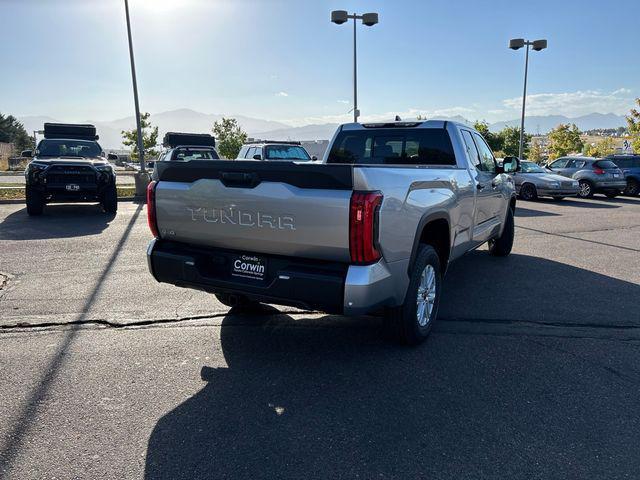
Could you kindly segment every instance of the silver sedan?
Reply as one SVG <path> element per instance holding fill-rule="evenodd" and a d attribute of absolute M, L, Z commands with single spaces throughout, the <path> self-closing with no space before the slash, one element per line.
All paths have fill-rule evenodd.
<path fill-rule="evenodd" d="M 561 199 L 568 196 L 577 196 L 579 189 L 579 183 L 575 180 L 555 174 L 532 162 L 526 161 L 522 161 L 518 170 L 513 176 L 517 193 L 522 200 L 534 200 L 541 196 L 550 196 L 557 200 Z"/>

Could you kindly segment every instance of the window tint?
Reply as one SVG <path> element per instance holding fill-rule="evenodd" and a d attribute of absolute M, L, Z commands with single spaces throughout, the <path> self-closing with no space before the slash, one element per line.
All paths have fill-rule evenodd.
<path fill-rule="evenodd" d="M 100 157 L 102 150 L 100 146 L 96 141 L 91 141 L 68 139 L 43 139 L 38 146 L 38 156 L 42 157 L 51 156 L 92 157 Z"/>
<path fill-rule="evenodd" d="M 607 160 L 602 160 L 595 162 L 594 166 L 604 169 L 613 169 L 617 168 L 616 164 L 611 161 Z"/>
<path fill-rule="evenodd" d="M 480 155 L 481 169 L 488 172 L 496 172 L 496 167 L 495 160 L 492 152 L 484 140 L 479 134 L 473 133 L 477 148 Z"/>
<path fill-rule="evenodd" d="M 632 164 L 632 159 L 630 158 L 612 158 L 614 159 L 610 159 L 620 168 L 630 168 Z"/>
<path fill-rule="evenodd" d="M 328 157 L 327 163 L 372 164 L 427 165 L 456 165 L 452 144 L 447 131 L 443 129 L 429 129 L 370 128 L 372 129 L 352 131 L 342 131 L 337 136 Z"/>
<path fill-rule="evenodd" d="M 554 168 L 565 168 L 569 160 L 570 159 L 559 159 L 554 162 L 550 165 Z"/>
<path fill-rule="evenodd" d="M 481 166 L 480 157 L 470 132 L 465 130 L 462 130 L 463 139 L 467 153 L 469 159 L 471 163 L 475 168 L 480 170 Z"/>

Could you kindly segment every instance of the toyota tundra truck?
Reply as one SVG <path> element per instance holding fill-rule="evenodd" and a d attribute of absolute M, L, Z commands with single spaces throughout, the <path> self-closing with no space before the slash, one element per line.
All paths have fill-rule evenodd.
<path fill-rule="evenodd" d="M 260 302 L 347 315 L 358 315 L 383 312 L 391 332 L 405 344 L 418 344 L 428 336 L 437 315 L 444 275 L 450 262 L 488 241 L 490 255 L 505 256 L 510 253 L 514 237 L 515 188 L 510 173 L 516 171 L 519 162 L 513 158 L 499 166 L 481 134 L 465 125 L 448 121 L 431 121 L 340 125 L 321 163 L 299 162 L 235 162 L 213 161 L 164 162 L 157 181 L 150 184 L 147 193 L 148 223 L 155 238 L 148 244 L 148 268 L 157 281 L 214 293 L 224 305 L 245 308 Z"/>

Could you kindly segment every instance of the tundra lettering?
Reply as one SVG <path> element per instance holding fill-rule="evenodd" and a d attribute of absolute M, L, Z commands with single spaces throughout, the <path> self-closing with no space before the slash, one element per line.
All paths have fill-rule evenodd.
<path fill-rule="evenodd" d="M 267 214 L 259 212 L 249 212 L 231 208 L 194 208 L 186 207 L 191 214 L 191 220 L 195 222 L 200 221 L 211 223 L 229 224 L 250 227 L 278 229 L 283 230 L 287 229 L 291 230 L 295 230 L 295 221 L 293 216 L 287 215 L 280 216 Z"/>

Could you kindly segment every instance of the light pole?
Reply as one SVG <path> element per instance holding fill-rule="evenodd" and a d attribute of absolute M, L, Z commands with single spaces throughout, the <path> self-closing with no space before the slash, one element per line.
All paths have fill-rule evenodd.
<path fill-rule="evenodd" d="M 132 39 L 129 13 L 128 0 L 124 0 L 127 28 L 131 70 L 133 88 L 135 111 L 137 131 L 137 136 L 138 152 L 140 164 L 140 171 L 135 175 L 136 185 L 136 196 L 144 196 L 146 191 L 146 187 L 149 181 L 149 178 L 146 172 L 146 168 L 144 158 L 144 152 L 140 113 L 139 106 L 137 84 Z"/>
<path fill-rule="evenodd" d="M 528 69 L 529 49 L 530 45 L 534 51 L 540 51 L 547 48 L 547 40 L 545 39 L 530 41 L 521 38 L 519 39 L 511 39 L 509 43 L 509 48 L 513 50 L 517 50 L 525 46 L 526 46 L 525 64 L 524 87 L 522 103 L 521 122 L 519 148 L 519 159 L 522 159 L 523 155 L 524 139 L 524 129 L 525 113 L 526 97 L 527 81 Z"/>
<path fill-rule="evenodd" d="M 349 19 L 353 19 L 353 95 L 354 99 L 353 104 L 354 122 L 358 122 L 358 117 L 360 113 L 358 109 L 357 96 L 357 52 L 356 21 L 360 19 L 365 26 L 373 26 L 379 22 L 378 13 L 366 13 L 362 15 L 352 14 L 348 14 L 348 12 L 343 10 L 336 10 L 331 12 L 331 22 L 335 23 L 339 25 L 346 23 Z"/>

